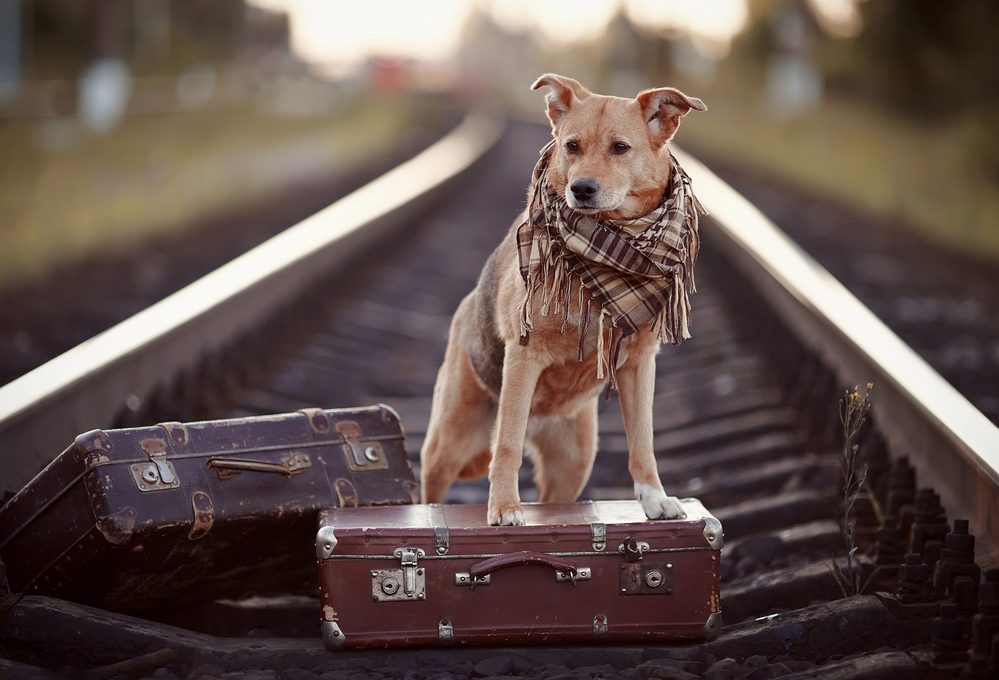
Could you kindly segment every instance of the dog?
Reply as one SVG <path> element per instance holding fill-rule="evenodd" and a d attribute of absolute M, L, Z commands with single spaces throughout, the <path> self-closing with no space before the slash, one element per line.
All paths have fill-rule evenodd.
<path fill-rule="evenodd" d="M 609 380 L 618 391 L 629 451 L 628 467 L 637 499 L 648 518 L 677 518 L 684 513 L 677 498 L 667 495 L 660 480 L 653 448 L 652 406 L 656 356 L 665 335 L 646 324 L 624 337 L 582 280 L 552 265 L 554 284 L 523 260 L 542 256 L 529 238 L 532 214 L 530 204 L 486 263 L 474 290 L 461 301 L 452 319 L 445 355 L 434 389 L 427 435 L 421 451 L 422 502 L 442 502 L 452 482 L 489 476 L 487 520 L 492 526 L 524 524 L 518 481 L 525 448 L 535 467 L 535 481 L 541 502 L 574 502 L 588 481 L 597 451 L 597 403 Z M 637 238 L 644 226 L 628 222 L 655 213 L 679 170 L 667 148 L 683 116 L 692 110 L 706 111 L 704 103 L 673 88 L 649 89 L 631 99 L 593 94 L 572 78 L 546 73 L 531 88 L 550 87 L 546 103 L 553 136 L 541 178 L 537 167 L 529 203 L 549 201 L 559 205 L 568 224 L 584 217 L 610 223 L 628 239 Z M 686 308 L 679 311 L 686 336 Z"/>

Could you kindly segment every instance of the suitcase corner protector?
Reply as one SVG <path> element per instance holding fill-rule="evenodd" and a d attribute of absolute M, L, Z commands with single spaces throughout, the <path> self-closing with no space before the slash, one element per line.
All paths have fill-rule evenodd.
<path fill-rule="evenodd" d="M 330 559 L 338 541 L 334 533 L 334 527 L 330 525 L 323 525 L 318 530 L 316 536 L 316 556 L 318 560 Z"/>
<path fill-rule="evenodd" d="M 341 630 L 337 622 L 331 621 L 323 620 L 321 624 L 322 632 L 322 638 L 326 647 L 331 650 L 336 651 L 342 649 L 346 641 L 346 637 Z"/>
<path fill-rule="evenodd" d="M 703 637 L 704 641 L 712 641 L 716 639 L 720 633 L 723 621 L 721 611 L 711 612 L 704 625 L 703 632 Z"/>
<path fill-rule="evenodd" d="M 397 424 L 401 423 L 401 418 L 397 410 L 392 406 L 382 402 L 379 402 L 376 407 L 383 411 L 382 416 L 384 421 L 388 424 Z"/>
<path fill-rule="evenodd" d="M 110 438 L 105 430 L 99 429 L 93 429 L 76 436 L 68 451 L 72 451 L 77 461 L 82 462 L 89 461 L 91 465 L 108 461 L 107 452 L 111 450 L 112 446 Z"/>
<path fill-rule="evenodd" d="M 704 521 L 704 525 L 703 534 L 710 548 L 720 551 L 724 543 L 724 534 L 721 522 L 716 518 L 712 516 L 707 516 Z"/>

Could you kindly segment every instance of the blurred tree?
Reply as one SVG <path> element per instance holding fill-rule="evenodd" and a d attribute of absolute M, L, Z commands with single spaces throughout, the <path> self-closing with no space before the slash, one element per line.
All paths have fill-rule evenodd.
<path fill-rule="evenodd" d="M 24 45 L 29 52 L 25 61 L 29 77 L 37 79 L 76 77 L 83 66 L 97 58 L 114 56 L 130 61 L 135 70 L 158 73 L 176 73 L 194 64 L 230 60 L 245 41 L 247 7 L 244 0 L 213 0 L 209 2 L 188 2 L 184 0 L 163 0 L 154 3 L 119 0 L 33 0 L 26 3 L 23 11 Z M 157 42 L 153 49 L 147 44 L 151 39 Z M 151 27 L 150 21 L 163 24 Z"/>
<path fill-rule="evenodd" d="M 858 59 L 855 79 L 865 95 L 881 100 L 890 106 L 913 116 L 935 118 L 960 114 L 972 108 L 994 108 L 999 98 L 999 40 L 995 31 L 999 23 L 999 3 L 980 0 L 958 0 L 954 2 L 940 2 L 936 0 L 872 0 L 861 4 L 864 28 L 856 41 Z"/>

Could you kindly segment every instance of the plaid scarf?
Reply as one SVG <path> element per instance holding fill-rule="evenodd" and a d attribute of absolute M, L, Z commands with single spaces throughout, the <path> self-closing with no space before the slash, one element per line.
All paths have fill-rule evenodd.
<path fill-rule="evenodd" d="M 609 376 L 616 388 L 615 372 L 621 340 L 646 325 L 664 342 L 676 344 L 689 337 L 689 292 L 696 291 L 693 268 L 699 250 L 698 213 L 704 211 L 691 190 L 691 181 L 671 153 L 672 177 L 659 206 L 649 214 L 633 220 L 597 220 L 569 209 L 563 195 L 547 185 L 547 173 L 555 143 L 554 139 L 543 148 L 529 187 L 527 219 L 518 227 L 517 240 L 520 270 L 527 288 L 521 308 L 522 344 L 527 344 L 532 327 L 532 303 L 540 295 L 540 316 L 562 314 L 562 333 L 567 332 L 572 280 L 578 280 L 579 340 L 579 360 L 583 361 L 583 342 L 588 323 L 590 299 L 599 305 L 597 378 Z M 622 227 L 642 227 L 635 236 L 623 231 Z"/>

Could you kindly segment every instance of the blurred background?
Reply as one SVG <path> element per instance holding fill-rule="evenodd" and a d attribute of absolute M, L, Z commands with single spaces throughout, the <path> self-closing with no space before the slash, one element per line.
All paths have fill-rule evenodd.
<path fill-rule="evenodd" d="M 765 177 L 831 199 L 891 228 L 991 265 L 999 260 L 999 3 L 971 0 L 944 3 L 927 0 L 461 0 L 410 1 L 268 0 L 0 0 L 0 292 L 51 280 L 64 291 L 88 266 L 140 251 L 156 238 L 207 229 L 249 206 L 277 205 L 304 183 L 328 183 L 363 168 L 392 163 L 406 144 L 422 144 L 455 123 L 462 109 L 480 101 L 503 106 L 515 117 L 542 122 L 543 98 L 528 87 L 540 73 L 554 71 L 575 77 L 596 92 L 631 96 L 648 87 L 671 84 L 707 101 L 710 113 L 688 117 L 678 136 L 679 145 L 744 177 Z M 161 276 L 148 266 L 138 277 Z"/>

